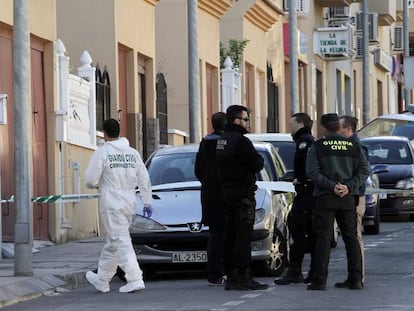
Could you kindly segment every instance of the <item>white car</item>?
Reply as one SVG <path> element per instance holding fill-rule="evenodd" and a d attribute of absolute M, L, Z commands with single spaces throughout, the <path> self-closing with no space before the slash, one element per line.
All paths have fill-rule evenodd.
<path fill-rule="evenodd" d="M 244 135 L 252 141 L 255 142 L 257 141 L 268 142 L 272 144 L 284 162 L 287 169 L 289 170 L 293 170 L 293 163 L 294 159 L 292 155 L 294 154 L 296 146 L 291 135 L 287 133 L 251 133 Z"/>
<path fill-rule="evenodd" d="M 142 216 L 142 201 L 137 196 L 137 212 L 130 230 L 132 240 L 139 262 L 145 265 L 150 265 L 170 264 L 174 265 L 203 263 L 207 261 L 206 245 L 208 236 L 208 227 L 201 223 L 200 184 L 194 173 L 194 166 L 199 144 L 193 144 L 176 147 L 163 148 L 153 153 L 146 163 L 153 187 L 153 206 L 154 212 L 150 220 Z M 256 192 L 256 215 L 251 244 L 253 263 L 259 266 L 266 275 L 279 276 L 287 265 L 288 255 L 288 243 L 289 235 L 286 223 L 293 199 L 293 189 L 292 184 L 281 181 L 273 181 L 276 177 L 270 175 L 275 174 L 279 177 L 285 173 L 284 166 L 271 144 L 265 143 L 256 143 L 255 148 L 265 159 L 265 168 L 257 175 L 259 188 Z M 277 166 L 271 161 L 281 161 Z M 274 165 L 279 167 L 275 170 L 271 169 Z"/>

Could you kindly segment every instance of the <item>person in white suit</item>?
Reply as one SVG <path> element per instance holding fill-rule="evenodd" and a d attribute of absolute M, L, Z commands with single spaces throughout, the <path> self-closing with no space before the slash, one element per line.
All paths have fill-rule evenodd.
<path fill-rule="evenodd" d="M 131 241 L 129 230 L 133 217 L 136 212 L 136 200 L 135 189 L 139 188 L 144 205 L 144 213 L 151 217 L 152 211 L 151 205 L 152 199 L 151 184 L 147 170 L 137 150 L 130 147 L 127 138 L 119 138 L 120 128 L 118 121 L 114 119 L 109 119 L 104 122 L 103 127 L 105 143 L 94 152 L 85 173 L 86 184 L 88 188 L 98 188 L 101 194 L 99 204 L 100 217 L 106 231 L 106 242 L 101 252 L 97 273 L 90 271 L 86 273 L 87 280 L 101 292 L 110 292 L 109 283 L 115 273 L 118 265 L 124 271 L 127 284 L 119 288 L 119 292 L 131 292 L 144 289 L 145 287 L 142 276 L 142 272 L 139 266 Z"/>

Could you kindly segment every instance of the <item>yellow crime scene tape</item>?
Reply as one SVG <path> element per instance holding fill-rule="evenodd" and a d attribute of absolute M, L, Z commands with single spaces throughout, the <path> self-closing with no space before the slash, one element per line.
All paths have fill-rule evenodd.
<path fill-rule="evenodd" d="M 59 195 L 55 195 L 39 196 L 31 198 L 31 202 L 40 204 L 43 203 L 58 203 L 63 202 L 65 203 L 78 202 L 81 200 L 88 199 L 92 199 L 99 198 L 100 194 L 96 194 L 77 194 Z M 7 203 L 14 202 L 14 195 L 7 199 L 2 199 L 0 200 L 0 204 L 3 203 Z"/>

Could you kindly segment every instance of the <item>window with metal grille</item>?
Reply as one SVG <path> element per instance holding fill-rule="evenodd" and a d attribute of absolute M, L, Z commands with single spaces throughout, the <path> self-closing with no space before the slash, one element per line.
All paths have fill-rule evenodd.
<path fill-rule="evenodd" d="M 96 128 L 99 132 L 103 130 L 103 122 L 110 117 L 110 81 L 109 74 L 105 65 L 103 73 L 99 67 L 99 64 L 97 64 L 96 69 Z"/>
<path fill-rule="evenodd" d="M 163 73 L 158 73 L 156 77 L 156 98 L 157 114 L 159 121 L 160 140 L 160 144 L 168 144 L 168 114 L 167 85 Z"/>

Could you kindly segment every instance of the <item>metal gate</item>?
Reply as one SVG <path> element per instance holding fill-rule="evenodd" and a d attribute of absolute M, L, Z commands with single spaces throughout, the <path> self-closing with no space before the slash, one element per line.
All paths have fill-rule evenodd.
<path fill-rule="evenodd" d="M 279 113 L 278 109 L 279 97 L 279 93 L 277 84 L 273 82 L 273 77 L 272 68 L 268 63 L 267 70 L 267 80 L 268 102 L 268 107 L 267 128 L 267 132 L 279 132 Z"/>

